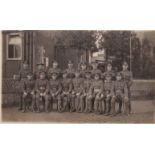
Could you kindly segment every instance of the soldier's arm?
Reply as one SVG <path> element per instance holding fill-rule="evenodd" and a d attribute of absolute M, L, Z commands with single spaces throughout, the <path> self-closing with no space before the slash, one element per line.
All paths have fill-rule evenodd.
<path fill-rule="evenodd" d="M 111 91 L 110 89 L 111 95 L 111 96 L 115 96 L 115 82 L 112 82 Z"/>
<path fill-rule="evenodd" d="M 73 84 L 71 80 L 70 79 L 69 86 L 69 92 L 72 92 L 73 88 Z"/>
<path fill-rule="evenodd" d="M 36 80 L 35 85 L 35 91 L 38 92 L 39 92 L 38 87 L 38 80 Z"/>
<path fill-rule="evenodd" d="M 129 86 L 130 88 L 133 82 L 133 75 L 131 71 L 130 74 L 130 78 L 129 82 Z"/>
<path fill-rule="evenodd" d="M 46 88 L 45 93 L 48 93 L 49 91 L 49 81 L 47 79 L 46 84 Z"/>
<path fill-rule="evenodd" d="M 23 92 L 24 93 L 26 93 L 26 84 L 24 80 L 23 84 L 23 88 L 22 86 Z"/>
<path fill-rule="evenodd" d="M 127 85 L 128 84 L 124 83 L 124 97 L 127 97 L 128 99 L 128 90 Z"/>
<path fill-rule="evenodd" d="M 57 94 L 61 93 L 62 89 L 62 86 L 60 81 L 59 80 L 58 91 L 55 93 Z"/>

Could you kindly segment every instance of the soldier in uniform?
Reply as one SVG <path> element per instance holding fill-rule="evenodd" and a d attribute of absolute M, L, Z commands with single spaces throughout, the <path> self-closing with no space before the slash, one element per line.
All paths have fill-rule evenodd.
<path fill-rule="evenodd" d="M 35 79 L 39 79 L 39 76 L 40 72 L 45 71 L 46 71 L 45 65 L 41 63 L 37 64 L 37 66 L 35 74 Z"/>
<path fill-rule="evenodd" d="M 58 62 L 56 61 L 54 61 L 52 67 L 53 68 L 49 68 L 47 74 L 48 74 L 48 78 L 50 78 L 52 73 L 57 73 L 58 75 L 58 79 L 60 77 L 61 73 L 61 71 L 59 67 L 58 66 Z"/>
<path fill-rule="evenodd" d="M 70 110 L 72 112 L 76 111 L 74 110 L 78 111 L 78 106 L 80 102 L 80 97 L 82 93 L 83 82 L 83 78 L 80 77 L 80 72 L 77 70 L 75 73 L 75 77 L 72 81 L 73 83 L 73 87 L 71 95 Z"/>
<path fill-rule="evenodd" d="M 80 69 L 80 76 L 83 78 L 85 78 L 85 74 L 87 70 L 87 66 L 85 62 L 81 62 L 80 67 L 79 71 Z"/>
<path fill-rule="evenodd" d="M 97 114 L 101 114 L 102 112 L 102 108 L 103 96 L 104 98 L 103 93 L 103 82 L 100 78 L 101 74 L 97 73 L 94 74 L 94 79 L 92 83 L 91 90 L 92 97 L 94 98 L 94 112 Z M 90 106 L 90 110 L 89 108 L 88 110 L 92 111 L 92 103 L 89 105 L 88 106 L 86 101 L 86 107 Z"/>
<path fill-rule="evenodd" d="M 111 104 L 112 94 L 113 82 L 111 78 L 113 77 L 109 74 L 106 74 L 104 82 L 104 114 L 107 115 L 105 116 L 110 115 L 111 108 Z"/>
<path fill-rule="evenodd" d="M 33 75 L 30 71 L 27 75 L 27 79 L 24 81 L 23 86 L 23 112 L 26 112 L 26 110 L 31 110 L 29 109 L 32 104 L 33 107 L 35 100 L 35 82 L 33 78 Z"/>
<path fill-rule="evenodd" d="M 19 86 L 17 86 L 20 90 L 18 91 L 23 90 L 19 88 L 23 88 L 24 81 L 28 78 L 27 77 L 28 73 L 31 72 L 30 67 L 29 69 L 29 65 L 27 61 L 24 61 L 21 68 L 19 72 L 19 82 L 16 84 Z M 22 98 L 22 94 L 21 96 L 21 103 L 20 101 L 18 110 L 22 110 L 22 105 L 23 101 Z M 21 94 L 23 93 L 21 92 L 20 92 Z"/>
<path fill-rule="evenodd" d="M 99 73 L 97 74 L 102 74 L 101 70 L 97 68 L 99 67 L 98 66 L 97 62 L 92 62 L 92 68 L 91 73 L 94 77 L 94 74 Z"/>
<path fill-rule="evenodd" d="M 123 70 L 121 71 L 123 78 L 123 79 L 125 82 L 127 86 L 128 92 L 129 101 L 130 105 L 129 103 L 129 109 L 131 113 L 131 92 L 130 88 L 131 88 L 133 82 L 132 77 L 132 72 L 128 70 L 128 66 L 127 62 L 124 62 L 122 66 Z"/>
<path fill-rule="evenodd" d="M 68 111 L 70 107 L 71 97 L 71 93 L 73 88 L 72 81 L 69 77 L 68 79 L 68 75 L 66 71 L 63 73 L 63 79 L 61 81 L 62 88 L 61 99 L 62 107 L 62 111 Z"/>
<path fill-rule="evenodd" d="M 112 80 L 115 80 L 115 73 L 112 69 L 112 64 L 110 63 L 108 63 L 106 67 L 106 71 L 103 73 L 102 78 L 105 79 L 105 77 L 108 73 L 112 78 Z"/>
<path fill-rule="evenodd" d="M 116 80 L 113 85 L 112 89 L 112 93 L 111 108 L 111 114 L 114 115 L 118 114 L 122 112 L 122 105 L 124 105 L 124 113 L 128 115 L 129 113 L 129 104 L 128 91 L 127 86 L 123 79 L 122 80 L 122 75 L 121 73 L 117 73 Z M 119 108 L 117 112 L 115 112 L 115 108 L 116 102 L 119 104 Z"/>
<path fill-rule="evenodd" d="M 36 89 L 36 100 L 37 112 L 40 112 L 41 109 L 40 106 L 43 105 L 43 109 L 47 112 L 48 102 L 48 94 L 47 96 L 49 89 L 49 84 L 47 79 L 46 78 L 46 73 L 47 72 L 43 71 L 39 73 L 40 77 L 40 78 L 36 80 L 35 91 Z"/>
<path fill-rule="evenodd" d="M 49 80 L 49 88 L 48 101 L 47 99 L 48 103 L 47 105 L 49 106 L 50 104 L 52 108 L 55 101 L 57 104 L 57 109 L 60 113 L 62 110 L 62 105 L 61 101 L 60 94 L 62 90 L 62 88 L 60 80 L 58 79 L 58 75 L 60 75 L 56 72 L 53 72 L 51 75 L 51 76 Z"/>
<path fill-rule="evenodd" d="M 80 96 L 80 100 L 79 104 L 77 108 L 78 112 L 83 112 L 85 108 L 85 103 L 90 101 L 92 98 L 90 89 L 91 87 L 92 81 L 91 76 L 91 72 L 92 71 L 89 70 L 85 71 L 85 78 L 83 84 L 83 90 L 81 95 Z"/>
<path fill-rule="evenodd" d="M 68 68 L 64 71 L 66 71 L 68 75 L 67 75 L 69 79 L 73 79 L 75 76 L 75 68 L 74 70 L 72 61 L 68 61 Z"/>

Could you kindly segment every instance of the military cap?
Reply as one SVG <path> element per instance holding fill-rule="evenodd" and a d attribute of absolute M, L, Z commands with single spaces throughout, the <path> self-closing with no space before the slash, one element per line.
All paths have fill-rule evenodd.
<path fill-rule="evenodd" d="M 121 76 L 122 78 L 122 74 L 123 73 L 119 72 L 115 75 L 117 76 Z"/>
<path fill-rule="evenodd" d="M 74 63 L 70 60 L 69 59 L 68 64 L 72 64 Z"/>
<path fill-rule="evenodd" d="M 123 63 L 123 65 L 128 66 L 128 64 L 125 60 Z"/>
<path fill-rule="evenodd" d="M 112 77 L 112 75 L 110 73 L 108 74 L 109 73 L 105 74 L 105 77 Z"/>
<path fill-rule="evenodd" d="M 46 72 L 42 70 L 42 71 L 39 72 L 39 75 L 44 74 L 46 74 Z"/>
<path fill-rule="evenodd" d="M 81 62 L 80 65 L 86 65 L 86 62 Z"/>
<path fill-rule="evenodd" d="M 27 75 L 28 76 L 33 76 L 33 73 L 32 72 L 28 72 Z"/>
<path fill-rule="evenodd" d="M 55 60 L 54 59 L 53 64 L 56 63 L 58 64 L 59 63 Z"/>
<path fill-rule="evenodd" d="M 100 76 L 102 75 L 98 72 L 96 72 L 92 75 L 95 77 L 96 75 Z"/>
<path fill-rule="evenodd" d="M 88 68 L 85 72 L 85 74 L 91 74 L 91 70 L 88 70 Z"/>
<path fill-rule="evenodd" d="M 57 72 L 53 72 L 52 71 L 51 76 L 57 76 L 59 74 Z"/>
<path fill-rule="evenodd" d="M 45 65 L 42 63 L 38 63 L 35 65 Z"/>
<path fill-rule="evenodd" d="M 28 65 L 29 64 L 28 61 L 23 61 L 23 64 L 27 64 Z"/>
<path fill-rule="evenodd" d="M 111 66 L 113 65 L 109 62 L 108 61 L 107 66 Z"/>

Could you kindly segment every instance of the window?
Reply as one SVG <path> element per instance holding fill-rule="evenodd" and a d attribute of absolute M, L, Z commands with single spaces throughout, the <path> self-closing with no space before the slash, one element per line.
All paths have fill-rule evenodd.
<path fill-rule="evenodd" d="M 22 41 L 20 36 L 17 34 L 11 34 L 9 35 L 8 36 L 8 45 L 7 43 L 8 48 L 7 48 L 8 50 L 7 55 L 7 59 L 10 60 L 21 60 L 22 58 L 22 54 L 21 56 L 22 52 L 22 48 L 21 44 L 22 46 Z"/>

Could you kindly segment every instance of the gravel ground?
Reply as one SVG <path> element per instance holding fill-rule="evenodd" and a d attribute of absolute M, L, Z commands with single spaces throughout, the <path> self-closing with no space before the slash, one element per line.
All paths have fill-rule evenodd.
<path fill-rule="evenodd" d="M 17 111 L 17 107 L 8 107 L 2 108 L 2 121 L 6 123 L 6 122 L 23 123 L 155 123 L 155 112 L 154 114 L 155 108 L 155 101 L 151 101 L 134 101 L 132 102 L 133 112 L 130 116 L 121 115 L 113 117 L 100 115 L 96 115 L 92 113 L 91 114 L 79 113 L 74 113 L 65 112 L 63 113 L 53 112 L 46 114 L 48 113 L 31 113 L 33 112 L 22 113 L 19 111 Z"/>

